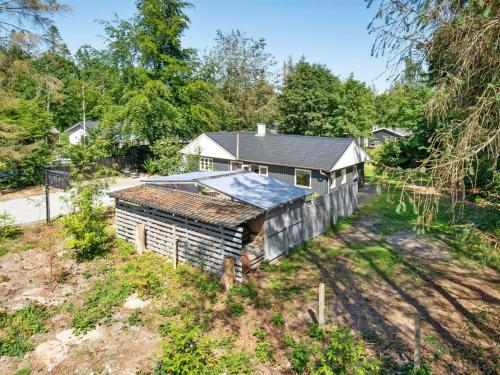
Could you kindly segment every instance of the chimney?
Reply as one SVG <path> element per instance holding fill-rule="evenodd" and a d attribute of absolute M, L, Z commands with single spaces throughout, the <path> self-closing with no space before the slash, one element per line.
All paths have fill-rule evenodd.
<path fill-rule="evenodd" d="M 263 123 L 259 123 L 258 126 L 257 132 L 256 136 L 265 136 L 266 134 L 266 125 Z"/>

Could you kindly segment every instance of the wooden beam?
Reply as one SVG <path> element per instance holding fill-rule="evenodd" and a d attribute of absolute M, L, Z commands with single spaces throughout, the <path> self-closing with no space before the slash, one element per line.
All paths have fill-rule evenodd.
<path fill-rule="evenodd" d="M 224 287 L 226 291 L 229 291 L 232 286 L 234 285 L 235 275 L 234 258 L 229 256 L 225 256 L 224 258 L 223 269 L 223 274 L 222 279 Z"/>
<path fill-rule="evenodd" d="M 138 224 L 136 227 L 136 235 L 135 239 L 136 245 L 136 251 L 139 255 L 145 252 L 146 251 L 145 230 L 145 225 L 143 224 Z"/>
<path fill-rule="evenodd" d="M 325 325 L 325 284 L 320 282 L 319 287 L 319 291 L 318 312 L 318 323 L 321 329 L 324 329 Z"/>

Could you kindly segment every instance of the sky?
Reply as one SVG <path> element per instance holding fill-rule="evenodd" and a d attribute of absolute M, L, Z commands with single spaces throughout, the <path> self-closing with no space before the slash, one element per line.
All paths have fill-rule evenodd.
<path fill-rule="evenodd" d="M 213 46 L 217 29 L 226 32 L 238 29 L 255 39 L 264 38 L 267 43 L 267 51 L 273 55 L 277 62 L 276 70 L 291 56 L 295 61 L 304 56 L 309 62 L 325 64 L 334 74 L 346 79 L 352 72 L 355 78 L 374 86 L 379 93 L 386 90 L 392 82 L 386 73 L 386 61 L 382 58 L 370 57 L 374 36 L 368 34 L 367 27 L 375 12 L 375 8 L 367 9 L 365 0 L 190 0 L 195 8 L 187 10 L 191 23 L 183 38 L 184 47 L 195 48 L 202 51 Z M 116 16 L 126 19 L 132 17 L 135 12 L 135 0 L 67 0 L 62 2 L 71 5 L 71 12 L 56 17 L 55 22 L 70 50 L 74 53 L 82 44 L 89 44 L 96 48 L 104 48 L 103 27 L 96 20 L 111 20 Z"/>

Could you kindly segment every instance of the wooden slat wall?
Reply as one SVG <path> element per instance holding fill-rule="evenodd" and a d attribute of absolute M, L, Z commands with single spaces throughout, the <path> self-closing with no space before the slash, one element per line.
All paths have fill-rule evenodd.
<path fill-rule="evenodd" d="M 221 228 L 211 225 L 194 221 L 145 207 L 117 200 L 116 205 L 116 232 L 118 237 L 131 242 L 135 242 L 135 229 L 138 224 L 145 224 L 146 236 L 146 248 L 157 253 L 173 258 L 174 254 L 174 229 L 179 244 L 178 249 L 178 260 L 201 267 L 209 272 L 221 275 L 223 271 L 223 262 L 224 256 L 234 256 L 235 264 L 236 278 L 239 282 L 243 280 L 241 257 L 243 239 L 246 235 L 242 227 L 234 228 Z"/>

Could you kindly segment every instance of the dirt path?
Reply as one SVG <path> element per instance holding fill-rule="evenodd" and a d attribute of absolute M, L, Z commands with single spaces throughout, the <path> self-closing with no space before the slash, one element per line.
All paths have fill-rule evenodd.
<path fill-rule="evenodd" d="M 424 356 L 446 356 L 457 350 L 462 358 L 466 358 L 463 363 L 446 362 L 448 367 L 435 369 L 434 373 L 496 373 L 495 365 L 499 351 L 500 303 L 499 277 L 495 272 L 486 268 L 469 268 L 452 258 L 444 244 L 408 231 L 401 231 L 384 238 L 376 228 L 384 223 L 376 216 L 363 216 L 344 232 L 332 238 L 321 237 L 317 240 L 324 248 L 351 247 L 360 248 L 356 255 L 361 257 L 361 264 L 370 272 L 360 271 L 360 262 L 353 262 L 351 257 L 340 256 L 333 259 L 317 254 L 311 254 L 311 259 L 320 269 L 332 288 L 333 296 L 329 311 L 335 322 L 349 326 L 387 350 L 387 360 L 396 366 L 412 357 L 414 341 L 414 319 L 417 314 L 423 318 L 422 336 L 428 345 Z M 390 255 L 390 259 L 378 257 L 384 252 Z M 388 269 L 387 264 L 392 262 L 393 266 Z"/>

